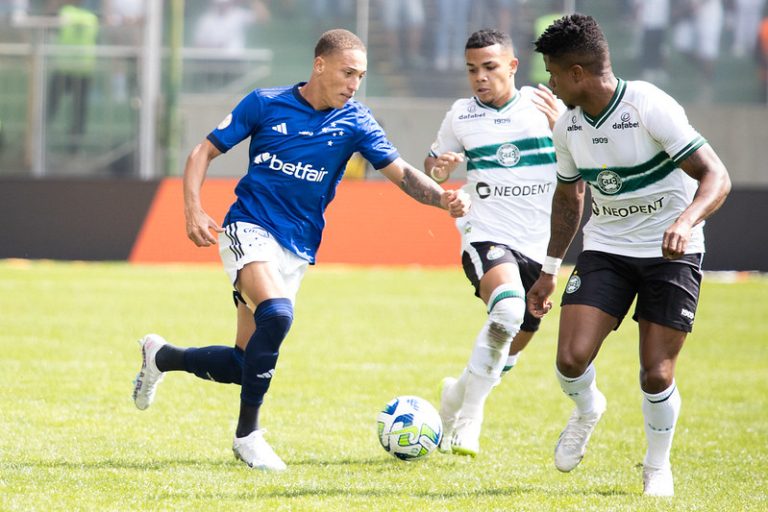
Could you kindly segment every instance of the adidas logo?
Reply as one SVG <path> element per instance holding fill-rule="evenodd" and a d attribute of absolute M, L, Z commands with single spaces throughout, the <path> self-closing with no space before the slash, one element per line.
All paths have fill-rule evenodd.
<path fill-rule="evenodd" d="M 266 379 L 271 379 L 275 373 L 275 369 L 273 368 L 267 372 L 263 373 L 257 375 L 257 378 Z"/>
<path fill-rule="evenodd" d="M 269 159 L 272 155 L 268 152 L 264 152 L 256 156 L 253 160 L 254 164 L 260 164 L 265 161 Z"/>
<path fill-rule="evenodd" d="M 279 124 L 272 127 L 272 130 L 285 135 L 287 134 L 287 127 L 285 122 Z"/>

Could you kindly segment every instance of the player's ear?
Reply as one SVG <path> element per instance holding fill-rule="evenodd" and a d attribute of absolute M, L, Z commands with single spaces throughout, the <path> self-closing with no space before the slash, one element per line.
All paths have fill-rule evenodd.
<path fill-rule="evenodd" d="M 516 58 L 512 58 L 510 62 L 510 76 L 513 76 L 516 72 L 518 68 L 519 62 L 520 61 Z"/>
<path fill-rule="evenodd" d="M 326 64 L 324 59 L 322 56 L 318 56 L 314 58 L 313 68 L 316 73 L 321 73 L 324 71 L 325 65 Z"/>
<path fill-rule="evenodd" d="M 580 64 L 574 64 L 569 70 L 571 77 L 574 82 L 579 82 L 583 79 L 585 74 L 584 69 Z"/>

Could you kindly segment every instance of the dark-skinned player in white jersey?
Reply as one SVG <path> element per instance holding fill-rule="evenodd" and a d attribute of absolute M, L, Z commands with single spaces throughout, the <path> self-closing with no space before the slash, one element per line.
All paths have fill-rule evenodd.
<path fill-rule="evenodd" d="M 584 457 L 588 440 L 606 408 L 606 399 L 596 386 L 595 359 L 604 340 L 619 325 L 636 298 L 634 317 L 639 327 L 640 384 L 647 449 L 643 463 L 644 495 L 671 496 L 675 493 L 669 453 L 682 401 L 675 380 L 675 364 L 687 335 L 692 329 L 700 290 L 704 221 L 720 207 L 730 190 L 729 174 L 713 149 L 689 123 L 682 106 L 651 83 L 618 79 L 612 71 L 608 44 L 597 22 L 591 17 L 575 13 L 553 22 L 535 42 L 535 50 L 543 55 L 552 90 L 571 109 L 558 120 L 553 131 L 559 178 L 553 199 L 550 239 L 541 275 L 528 294 L 530 312 L 540 317 L 550 311 L 558 267 L 580 224 L 584 199 L 579 185 L 586 181 L 592 194 L 592 214 L 584 230 L 584 246 L 563 293 L 555 371 L 562 389 L 576 406 L 555 447 L 555 466 L 564 473 L 573 470 Z"/>

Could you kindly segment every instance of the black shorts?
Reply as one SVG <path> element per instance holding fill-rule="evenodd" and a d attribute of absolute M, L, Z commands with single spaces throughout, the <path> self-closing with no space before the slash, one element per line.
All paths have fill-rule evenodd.
<path fill-rule="evenodd" d="M 575 267 L 566 285 L 562 299 L 562 305 L 578 304 L 594 306 L 617 318 L 620 325 L 636 296 L 637 302 L 633 319 L 642 319 L 685 332 L 691 332 L 697 307 L 702 275 L 701 268 L 702 254 L 688 254 L 677 260 L 667 260 L 663 258 L 639 258 L 616 255 L 597 251 L 584 251 L 579 256 Z"/>
<path fill-rule="evenodd" d="M 465 274 L 475 289 L 475 296 L 480 297 L 479 290 L 481 277 L 491 269 L 496 266 L 503 263 L 512 263 L 517 265 L 525 292 L 527 293 L 540 275 L 541 265 L 537 262 L 503 244 L 492 242 L 475 242 L 470 244 L 476 253 L 475 258 L 479 263 L 481 269 L 476 268 L 472 256 L 465 250 L 462 255 L 462 264 Z M 521 330 L 529 332 L 537 332 L 542 320 L 531 315 L 526 306 Z M 477 274 L 479 269 L 482 274 Z"/>

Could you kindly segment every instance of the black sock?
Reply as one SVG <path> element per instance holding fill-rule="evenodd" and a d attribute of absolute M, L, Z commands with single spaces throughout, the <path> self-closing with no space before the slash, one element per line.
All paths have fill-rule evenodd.
<path fill-rule="evenodd" d="M 184 358 L 185 348 L 176 347 L 167 343 L 157 351 L 155 362 L 159 370 L 163 372 L 170 371 L 185 371 Z"/>
<path fill-rule="evenodd" d="M 254 431 L 258 429 L 258 416 L 260 405 L 249 405 L 241 401 L 238 423 L 236 430 L 236 437 L 241 438 L 245 437 Z"/>

